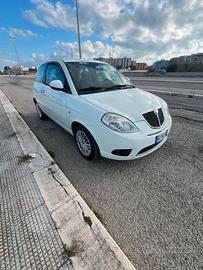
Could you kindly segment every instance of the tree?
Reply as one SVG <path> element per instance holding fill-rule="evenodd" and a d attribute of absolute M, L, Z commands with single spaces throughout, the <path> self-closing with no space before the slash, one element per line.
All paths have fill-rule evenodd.
<path fill-rule="evenodd" d="M 166 69 L 167 72 L 175 72 L 177 69 L 178 65 L 176 63 L 172 63 L 168 65 Z"/>
<path fill-rule="evenodd" d="M 10 75 L 10 70 L 12 69 L 8 66 L 5 66 L 3 70 L 3 73 L 9 75 Z"/>

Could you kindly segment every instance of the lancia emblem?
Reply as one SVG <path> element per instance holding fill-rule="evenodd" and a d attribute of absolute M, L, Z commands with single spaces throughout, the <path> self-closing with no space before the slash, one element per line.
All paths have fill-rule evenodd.
<path fill-rule="evenodd" d="M 160 127 L 161 125 L 160 118 L 159 117 L 159 113 L 158 109 L 154 109 L 153 111 L 156 115 L 159 125 Z"/>
<path fill-rule="evenodd" d="M 158 109 L 155 109 L 153 110 L 156 115 L 158 115 Z"/>

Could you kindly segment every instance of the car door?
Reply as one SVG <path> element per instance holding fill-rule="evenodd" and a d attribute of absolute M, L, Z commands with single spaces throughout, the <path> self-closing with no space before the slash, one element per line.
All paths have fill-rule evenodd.
<path fill-rule="evenodd" d="M 67 129 L 68 118 L 69 98 L 71 94 L 70 88 L 62 68 L 61 68 L 60 64 L 55 62 L 50 62 L 52 63 L 49 63 L 46 70 L 45 83 L 45 88 L 46 86 L 45 92 L 47 105 L 48 115 L 55 121 L 60 125 Z M 51 88 L 49 84 L 54 80 L 60 80 L 62 83 L 64 87 L 63 89 L 55 89 Z"/>
<path fill-rule="evenodd" d="M 47 64 L 42 64 L 38 69 L 35 80 L 33 86 L 33 93 L 34 97 L 38 103 L 40 107 L 43 112 L 47 113 L 46 97 L 45 94 L 46 85 L 44 84 L 45 76 L 45 75 Z"/>

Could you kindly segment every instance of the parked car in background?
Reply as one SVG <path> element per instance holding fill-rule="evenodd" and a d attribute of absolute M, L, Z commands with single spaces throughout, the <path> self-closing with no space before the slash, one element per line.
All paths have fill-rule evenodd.
<path fill-rule="evenodd" d="M 79 151 L 84 158 L 91 160 L 99 155 L 107 158 L 121 160 L 128 160 L 142 157 L 158 149 L 167 139 L 171 129 L 172 121 L 166 102 L 160 98 L 152 94 L 137 88 L 124 76 L 117 70 L 108 64 L 97 61 L 74 60 L 68 61 L 58 60 L 54 60 L 43 64 L 39 67 L 33 86 L 33 98 L 38 114 L 41 119 L 46 119 L 47 116 L 53 120 L 74 136 L 76 145 Z"/>

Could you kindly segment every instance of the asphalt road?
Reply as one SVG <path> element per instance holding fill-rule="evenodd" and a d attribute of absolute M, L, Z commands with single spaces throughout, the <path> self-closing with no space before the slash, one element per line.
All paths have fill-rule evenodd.
<path fill-rule="evenodd" d="M 128 74 L 128 78 L 129 77 L 135 78 L 138 82 L 138 80 L 143 80 L 143 78 L 147 81 L 153 81 L 158 82 L 156 81 L 169 82 L 178 82 L 187 83 L 202 84 L 203 82 L 203 78 L 201 77 L 192 78 L 176 77 L 162 76 L 164 75 L 156 76 L 146 76 L 148 75 L 142 76 L 137 76 L 130 74 Z"/>
<path fill-rule="evenodd" d="M 203 270 L 203 264 L 203 99 L 161 95 L 169 103 L 169 107 L 173 116 L 173 127 L 168 141 L 157 151 L 148 156 L 138 160 L 122 162 L 102 159 L 92 162 L 85 161 L 78 153 L 71 136 L 51 120 L 45 121 L 39 120 L 32 102 L 31 80 L 16 78 L 5 78 L 0 78 L 0 87 L 20 113 L 30 127 L 48 151 L 55 156 L 55 160 L 92 209 L 97 211 L 101 216 L 106 227 L 111 234 L 127 255 L 133 262 L 137 270 L 175 270 Z"/>
<path fill-rule="evenodd" d="M 161 90 L 161 88 L 166 88 L 171 91 L 173 91 L 173 89 L 184 89 L 184 92 L 189 92 L 193 90 L 193 91 L 203 95 L 203 79 L 202 77 L 196 78 L 176 78 L 160 76 L 154 76 L 150 77 L 146 76 L 137 76 L 137 78 L 134 74 L 130 73 L 127 73 L 127 75 L 130 79 L 137 87 L 144 88 L 157 88 Z"/>
<path fill-rule="evenodd" d="M 130 78 L 137 80 L 137 81 L 142 80 L 148 81 L 163 82 L 181 82 L 185 84 L 191 83 L 198 84 L 203 84 L 203 73 L 199 73 L 199 76 L 197 77 L 192 76 L 188 77 L 189 76 L 184 76 L 178 77 L 177 75 L 175 76 L 169 76 L 161 74 L 162 75 L 148 75 L 147 73 L 143 74 L 140 74 L 136 72 L 132 72 L 123 72 L 124 75 Z M 171 75 L 173 75 L 172 73 Z"/>
<path fill-rule="evenodd" d="M 195 89 L 199 89 L 203 90 L 203 82 L 201 83 L 197 82 L 183 82 L 171 80 L 157 80 L 151 79 L 151 80 L 144 78 L 142 79 L 138 78 L 140 79 L 133 77 L 135 78 L 130 78 L 136 85 L 140 87 L 141 86 L 151 86 L 166 87 L 166 86 L 169 88 L 180 88 Z"/>

